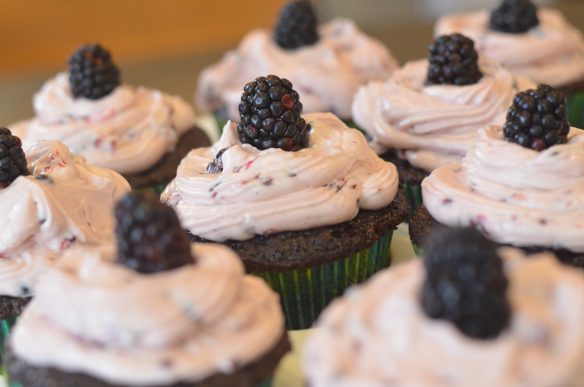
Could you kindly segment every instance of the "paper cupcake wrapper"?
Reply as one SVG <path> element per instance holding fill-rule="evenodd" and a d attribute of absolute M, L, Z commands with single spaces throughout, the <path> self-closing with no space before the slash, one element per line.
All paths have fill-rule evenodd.
<path fill-rule="evenodd" d="M 342 295 L 347 288 L 363 282 L 376 272 L 389 266 L 391 261 L 389 251 L 393 231 L 388 231 L 384 236 L 375 242 L 370 247 L 335 261 L 317 265 L 303 269 L 292 269 L 279 272 L 254 272 L 253 274 L 262 278 L 280 295 L 282 305 L 288 329 L 296 330 L 310 328 L 322 311 L 333 299 Z"/>
<path fill-rule="evenodd" d="M 568 95 L 568 113 L 570 121 L 571 126 L 580 128 L 584 128 L 584 92 Z"/>
<path fill-rule="evenodd" d="M 404 182 L 402 185 L 406 198 L 410 206 L 410 218 L 415 211 L 423 202 L 422 197 L 421 184 L 412 184 Z"/>
<path fill-rule="evenodd" d="M 7 381 L 7 375 L 5 370 L 3 366 L 2 353 L 3 355 L 4 345 L 16 321 L 16 316 L 11 318 L 5 319 L 0 320 L 0 373 Z"/>

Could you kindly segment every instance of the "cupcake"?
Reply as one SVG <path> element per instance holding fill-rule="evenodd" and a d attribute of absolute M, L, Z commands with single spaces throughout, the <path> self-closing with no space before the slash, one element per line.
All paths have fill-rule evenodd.
<path fill-rule="evenodd" d="M 397 62 L 383 44 L 361 32 L 351 20 L 337 19 L 319 26 L 313 9 L 309 1 L 290 1 L 282 10 L 274 31 L 257 29 L 247 34 L 236 49 L 225 54 L 221 61 L 207 68 L 200 75 L 195 99 L 202 110 L 214 112 L 223 126 L 227 119 L 235 120 L 239 118 L 238 108 L 241 90 L 249 80 L 265 74 L 277 74 L 290 80 L 303 97 L 305 111 L 309 113 L 330 111 L 348 122 L 351 118 L 351 105 L 352 99 L 359 86 L 369 81 L 388 77 L 397 66 Z"/>
<path fill-rule="evenodd" d="M 409 62 L 385 81 L 372 82 L 360 88 L 353 101 L 353 116 L 358 126 L 364 129 L 370 137 L 373 147 L 386 159 L 397 165 L 399 173 L 413 208 L 421 203 L 420 181 L 437 167 L 450 163 L 460 161 L 476 139 L 477 130 L 482 126 L 504 122 L 506 111 L 517 91 L 536 86 L 526 77 L 516 77 L 503 67 L 493 62 L 479 59 L 472 40 L 459 34 L 440 36 L 429 48 L 429 59 Z"/>
<path fill-rule="evenodd" d="M 205 146 L 210 143 L 203 131 L 195 126 L 195 118 L 192 108 L 180 98 L 164 94 L 160 91 L 131 86 L 121 83 L 119 70 L 113 62 L 109 52 L 99 45 L 86 45 L 79 48 L 69 59 L 69 72 L 58 74 L 44 84 L 33 100 L 36 118 L 20 122 L 11 128 L 22 139 L 25 149 L 38 140 L 57 140 L 66 144 L 72 151 L 85 157 L 89 163 L 117 171 L 126 178 L 134 189 L 151 189 L 159 193 L 174 176 L 179 162 L 193 147 Z"/>
<path fill-rule="evenodd" d="M 329 113 L 314 113 L 301 116 L 302 104 L 290 81 L 269 74 L 245 85 L 240 105 L 241 119 L 239 124 L 227 123 L 221 138 L 213 147 L 193 149 L 180 164 L 176 177 L 161 195 L 161 200 L 175 208 L 183 225 L 197 242 L 220 242 L 234 249 L 242 259 L 247 271 L 263 278 L 280 294 L 288 327 L 294 329 L 308 328 L 323 308 L 349 285 L 360 282 L 390 262 L 388 250 L 393 230 L 405 219 L 408 210 L 403 194 L 398 193 L 398 176 L 395 166 L 378 158 L 370 148 L 361 132 L 347 127 L 339 118 Z"/>
<path fill-rule="evenodd" d="M 62 253 L 72 245 L 100 243 L 110 240 L 114 225 L 113 218 L 110 213 L 115 201 L 129 190 L 129 184 L 118 174 L 109 170 L 88 165 L 82 157 L 70 153 L 66 146 L 57 142 L 40 142 L 29 148 L 25 158 L 19 138 L 12 135 L 9 129 L 0 128 L 0 210 L 3 215 L 0 219 L 0 226 L 3 231 L 0 237 L 0 332 L 0 344 L 8 333 L 16 318 L 35 293 L 36 283 L 40 275 L 59 259 Z"/>
<path fill-rule="evenodd" d="M 548 86 L 541 86 L 534 90 L 519 93 L 515 98 L 504 126 L 490 126 L 480 130 L 478 142 L 469 152 L 462 162 L 438 168 L 422 182 L 422 191 L 425 207 L 412 219 L 410 231 L 414 244 L 421 245 L 426 237 L 431 234 L 436 222 L 450 226 L 462 226 L 473 225 L 500 244 L 516 246 L 528 251 L 551 250 L 563 261 L 576 265 L 584 265 L 584 201 L 584 131 L 569 126 L 566 115 L 565 96 Z"/>
<path fill-rule="evenodd" d="M 578 270 L 559 264 L 550 252 L 527 256 L 519 250 L 508 248 L 496 249 L 493 244 L 471 229 L 446 230 L 427 248 L 424 260 L 414 260 L 378 274 L 364 286 L 352 290 L 331 305 L 322 315 L 313 334 L 308 338 L 304 353 L 303 364 L 307 385 L 314 387 L 368 386 L 481 387 L 576 387 L 582 385 L 584 352 L 584 279 Z"/>
<path fill-rule="evenodd" d="M 117 387 L 122 386 L 182 386 L 186 387 L 225 386 L 244 387 L 267 386 L 280 359 L 290 348 L 277 296 L 258 278 L 246 275 L 238 257 L 226 247 L 209 244 L 192 245 L 181 227 L 174 211 L 158 202 L 158 197 L 148 193 L 133 193 L 124 197 L 115 208 L 117 247 L 112 244 L 95 247 L 80 246 L 69 250 L 61 262 L 48 270 L 39 282 L 37 295 L 23 313 L 9 339 L 5 364 L 12 381 L 24 387 L 47 386 Z"/>
<path fill-rule="evenodd" d="M 435 27 L 436 36 L 456 32 L 460 32 L 474 39 L 481 56 L 500 62 L 515 73 L 527 76 L 540 84 L 548 84 L 569 94 L 569 110 L 571 121 L 580 127 L 584 125 L 584 56 L 584 40 L 581 33 L 567 22 L 559 11 L 551 9 L 538 9 L 528 0 L 503 0 L 499 6 L 491 12 L 483 11 L 450 15 L 440 18 Z"/>

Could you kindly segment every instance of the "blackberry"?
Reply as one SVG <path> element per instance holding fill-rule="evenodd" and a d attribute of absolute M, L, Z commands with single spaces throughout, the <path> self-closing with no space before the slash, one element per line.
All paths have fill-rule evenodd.
<path fill-rule="evenodd" d="M 207 166 L 206 171 L 209 174 L 217 174 L 222 172 L 223 170 L 222 154 L 229 148 L 223 148 L 216 154 L 214 160 L 210 162 Z"/>
<path fill-rule="evenodd" d="M 456 33 L 451 35 L 444 35 L 437 38 L 429 47 L 429 64 L 427 78 L 427 85 L 438 84 L 468 85 L 477 83 L 483 76 L 478 65 L 478 55 L 472 40 L 460 34 Z"/>
<path fill-rule="evenodd" d="M 72 93 L 75 99 L 81 97 L 93 100 L 99 99 L 111 93 L 120 83 L 120 73 L 117 67 L 112 61 L 111 55 L 108 51 L 98 44 L 81 46 L 69 59 L 69 81 Z"/>
<path fill-rule="evenodd" d="M 473 228 L 450 229 L 445 227 L 433 237 L 425 247 L 425 258 L 424 263 L 426 274 L 421 295 L 421 302 L 424 312 L 431 318 L 451 321 L 464 335 L 477 339 L 489 339 L 497 337 L 510 323 L 511 309 L 507 296 L 508 281 L 503 270 L 503 263 L 496 251 L 496 245 Z"/>
<path fill-rule="evenodd" d="M 131 192 L 122 198 L 117 204 L 114 211 L 116 222 L 116 233 L 118 252 L 117 261 L 141 273 L 154 273 L 167 270 L 194 263 L 194 259 L 191 255 L 191 244 L 179 221 L 173 209 L 161 203 L 154 194 L 142 192 Z"/>
<path fill-rule="evenodd" d="M 565 95 L 547 85 L 541 85 L 535 90 L 529 90 L 520 92 L 515 95 L 512 106 L 509 108 L 503 130 L 506 140 L 537 151 L 541 151 L 556 144 L 562 144 L 567 142 L 567 136 L 570 130 L 567 112 L 567 99 Z"/>
<path fill-rule="evenodd" d="M 18 177 L 22 175 L 28 175 L 27 164 L 26 158 L 22 146 L 21 140 L 17 136 L 13 136 L 10 130 L 6 128 L 0 128 L 0 187 L 5 188 Z"/>
<path fill-rule="evenodd" d="M 491 30 L 507 33 L 524 33 L 535 27 L 540 23 L 537 14 L 537 9 L 533 3 L 529 0 L 503 0 L 499 6 L 493 10 L 490 17 L 489 26 Z"/>
<path fill-rule="evenodd" d="M 274 40 L 282 49 L 293 50 L 305 46 L 309 46 L 315 44 L 319 39 L 317 28 L 317 19 L 313 8 L 310 1 L 304 0 L 289 2 L 281 11 L 276 25 L 274 31 Z"/>
<path fill-rule="evenodd" d="M 237 128 L 241 143 L 248 143 L 259 149 L 280 148 L 287 151 L 296 151 L 308 146 L 309 129 L 305 121 L 301 116 L 302 110 L 302 104 L 299 100 L 299 96 L 289 80 L 272 75 L 260 77 L 245 85 L 239 106 L 240 122 Z"/>

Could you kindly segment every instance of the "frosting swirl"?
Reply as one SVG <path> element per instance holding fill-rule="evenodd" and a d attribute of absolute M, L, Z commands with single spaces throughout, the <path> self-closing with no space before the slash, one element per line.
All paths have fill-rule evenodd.
<path fill-rule="evenodd" d="M 428 66 L 427 59 L 408 63 L 385 82 L 373 82 L 359 89 L 353 103 L 353 118 L 358 125 L 368 132 L 375 146 L 403 150 L 406 158 L 412 165 L 430 171 L 440 166 L 460 160 L 475 141 L 477 128 L 487 125 L 504 122 L 507 109 L 517 91 L 535 87 L 534 83 L 525 78 L 515 78 L 504 68 L 491 62 L 479 63 L 484 77 L 476 84 L 464 86 L 446 85 L 425 85 Z"/>
<path fill-rule="evenodd" d="M 284 322 L 278 298 L 259 278 L 244 275 L 243 267 L 236 254 L 222 245 L 193 245 L 193 253 L 197 258 L 196 264 L 184 266 L 167 272 L 145 275 L 111 262 L 115 257 L 115 249 L 112 244 L 94 248 L 81 247 L 70 249 L 59 265 L 49 269 L 39 282 L 39 293 L 22 315 L 11 336 L 12 348 L 17 356 L 34 365 L 57 367 L 63 370 L 86 373 L 116 384 L 141 385 L 173 384 L 182 381 L 198 381 L 216 373 L 229 373 L 256 360 L 270 350 L 281 338 L 284 331 Z"/>
<path fill-rule="evenodd" d="M 315 113 L 302 116 L 311 127 L 309 147 L 296 152 L 289 152 L 278 149 L 259 150 L 250 145 L 239 143 L 236 125 L 229 122 L 225 127 L 222 139 L 212 147 L 195 149 L 181 162 L 176 177 L 162 194 L 162 200 L 175 208 L 183 226 L 196 236 L 216 241 L 249 239 L 258 234 L 269 234 L 284 231 L 304 230 L 316 227 L 340 223 L 353 219 L 360 209 L 379 209 L 389 205 L 397 193 L 398 178 L 395 166 L 378 158 L 369 147 L 365 138 L 359 131 L 349 128 L 331 113 Z M 206 174 L 206 167 L 220 149 L 226 149 L 222 156 L 223 172 L 218 174 Z"/>
<path fill-rule="evenodd" d="M 496 242 L 520 246 L 539 246 L 568 249 L 575 252 L 584 252 L 584 169 L 584 131 L 572 127 L 567 144 L 553 146 L 541 152 L 535 151 L 504 140 L 501 126 L 492 126 L 481 129 L 476 145 L 461 163 L 445 166 L 436 170 L 422 182 L 422 192 L 425 206 L 432 216 L 441 223 L 453 226 L 477 225 Z"/>
<path fill-rule="evenodd" d="M 435 27 L 435 36 L 459 32 L 473 39 L 480 54 L 487 58 L 501 63 L 515 73 L 527 76 L 537 82 L 557 87 L 584 79 L 584 40 L 580 32 L 569 24 L 559 11 L 548 9 L 538 9 L 538 16 L 540 24 L 526 33 L 522 34 L 514 34 L 491 31 L 489 27 L 489 12 L 483 11 L 450 15 L 440 18 Z"/>
<path fill-rule="evenodd" d="M 424 278 L 424 267 L 418 259 L 378 274 L 363 287 L 351 290 L 342 298 L 334 302 L 321 316 L 314 334 L 308 340 L 303 359 L 304 371 L 310 386 L 327 387 L 436 386 L 517 387 L 522 386 L 545 387 L 559 386 L 574 387 L 581 385 L 584 360 L 584 332 L 581 328 L 584 321 L 584 282 L 579 271 L 560 264 L 552 254 L 544 253 L 527 258 L 518 249 L 500 249 L 510 283 L 508 294 L 512 309 L 512 320 L 509 328 L 494 340 L 476 340 L 466 337 L 451 322 L 427 318 L 419 303 L 419 294 Z"/>
<path fill-rule="evenodd" d="M 294 50 L 284 50 L 273 41 L 271 31 L 263 30 L 255 30 L 246 35 L 236 50 L 226 53 L 220 62 L 206 69 L 201 73 L 196 98 L 198 104 L 207 111 L 213 111 L 225 108 L 228 118 L 235 120 L 239 118 L 238 106 L 244 85 L 259 76 L 273 74 L 289 79 L 302 97 L 305 112 L 331 111 L 344 119 L 351 118 L 351 104 L 353 96 L 359 86 L 371 80 L 387 78 L 398 66 L 397 62 L 380 42 L 363 34 L 351 20 L 337 19 L 319 27 L 320 40 L 315 44 Z"/>
<path fill-rule="evenodd" d="M 14 133 L 22 139 L 25 149 L 38 140 L 58 140 L 68 145 L 71 151 L 82 155 L 92 164 L 112 169 L 122 173 L 137 173 L 147 170 L 155 164 L 168 152 L 173 151 L 181 134 L 194 125 L 195 117 L 192 108 L 180 98 L 163 94 L 160 91 L 121 85 L 110 94 L 98 100 L 78 99 L 72 98 L 67 73 L 61 73 L 52 79 L 46 82 L 34 98 L 34 106 L 37 116 L 33 119 L 19 122 L 11 127 Z"/>
<path fill-rule="evenodd" d="M 34 144 L 27 153 L 28 168 L 33 173 L 28 176 L 20 176 L 7 187 L 0 190 L 0 211 L 3 215 L 0 219 L 0 226 L 3 231 L 0 235 L 0 294 L 14 296 L 31 296 L 38 276 L 46 267 L 57 259 L 63 250 L 76 243 L 100 243 L 111 240 L 114 226 L 112 209 L 115 202 L 124 194 L 129 191 L 129 185 L 121 176 L 112 171 L 88 165 L 82 157 L 70 153 L 67 147 L 61 143 L 45 141 Z"/>

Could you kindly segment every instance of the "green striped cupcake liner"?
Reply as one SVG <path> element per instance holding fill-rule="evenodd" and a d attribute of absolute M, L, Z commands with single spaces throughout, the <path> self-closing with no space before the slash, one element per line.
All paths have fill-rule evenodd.
<path fill-rule="evenodd" d="M 406 198 L 410 206 L 410 213 L 409 217 L 411 217 L 417 208 L 422 205 L 423 200 L 422 199 L 422 192 L 420 184 L 412 184 L 404 182 L 402 185 Z"/>
<path fill-rule="evenodd" d="M 317 319 L 324 308 L 334 299 L 342 295 L 347 288 L 365 281 L 373 274 L 389 266 L 391 261 L 389 253 L 389 249 L 393 233 L 392 229 L 371 246 L 356 253 L 335 261 L 326 263 L 303 269 L 292 269 L 279 272 L 254 272 L 253 274 L 262 278 L 280 295 L 282 305 L 288 329 L 294 330 L 310 328 Z"/>
<path fill-rule="evenodd" d="M 584 128 L 584 92 L 580 93 L 574 94 L 568 97 L 568 113 L 571 126 L 579 128 Z"/>

